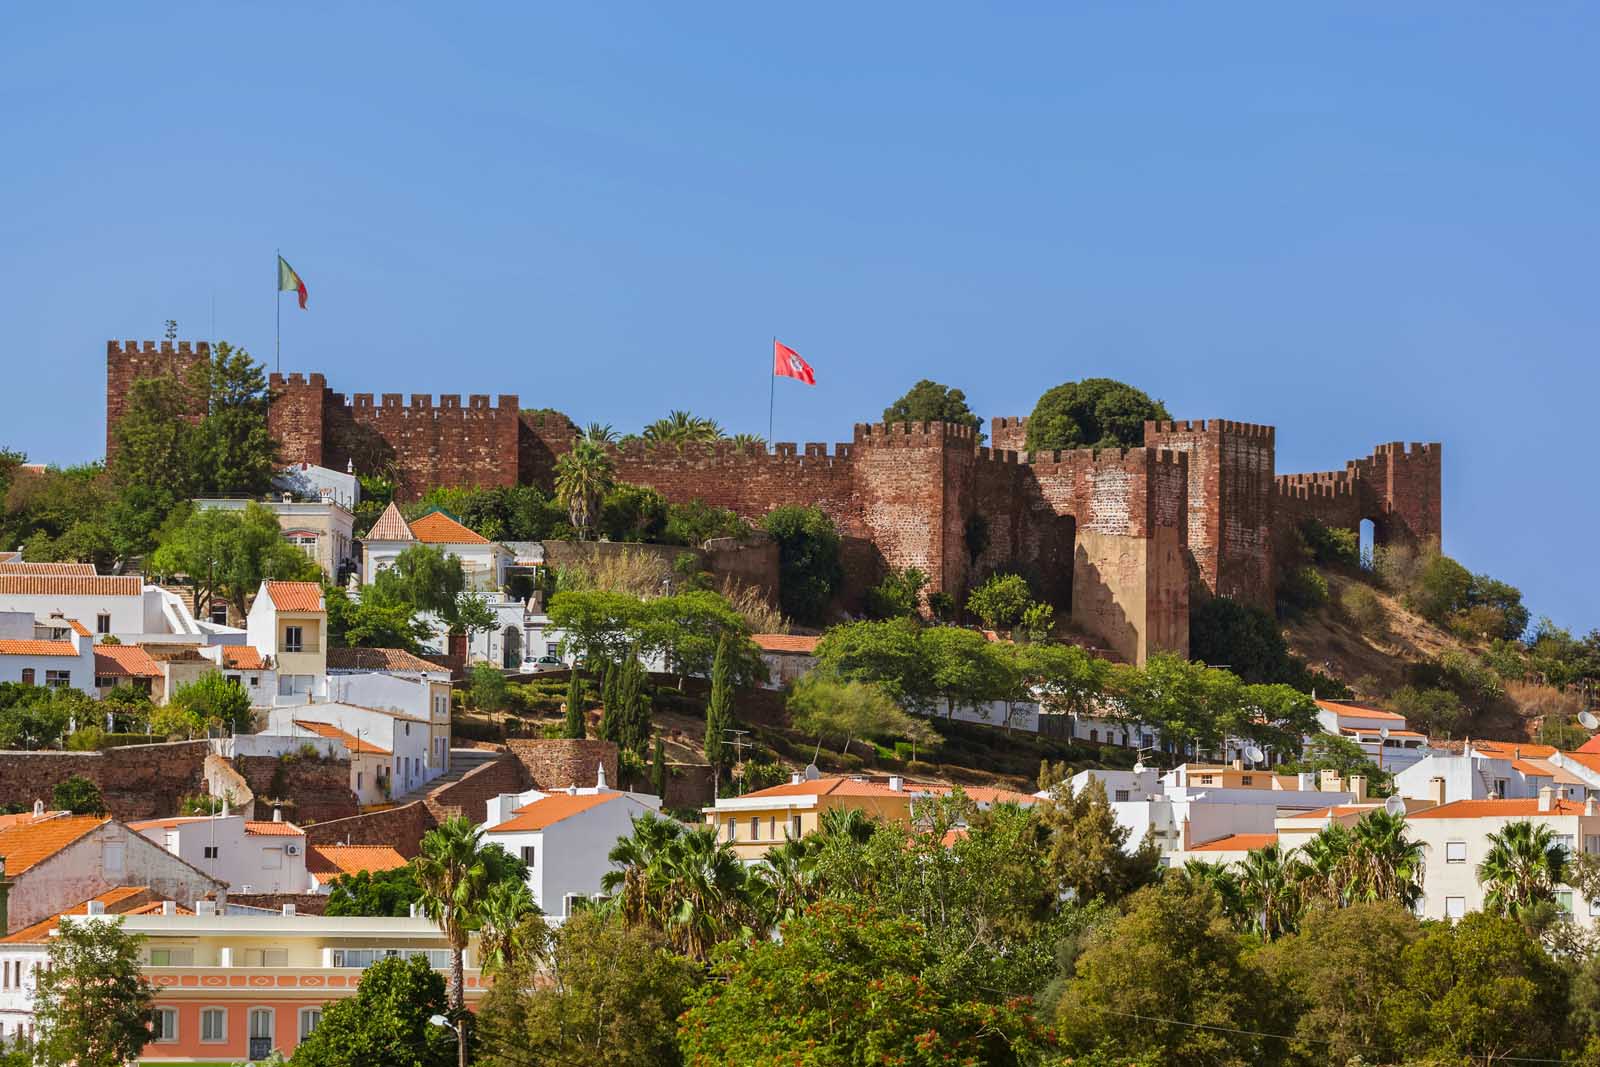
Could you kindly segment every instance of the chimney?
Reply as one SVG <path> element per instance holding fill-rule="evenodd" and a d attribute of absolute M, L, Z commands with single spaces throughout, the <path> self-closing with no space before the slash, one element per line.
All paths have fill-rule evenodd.
<path fill-rule="evenodd" d="M 1353 794 L 1355 803 L 1364 803 L 1367 799 L 1367 778 L 1363 775 L 1350 775 L 1348 781 L 1348 788 Z"/>
<path fill-rule="evenodd" d="M 8 897 L 12 882 L 6 878 L 5 857 L 0 854 L 0 937 L 8 930 Z"/>
<path fill-rule="evenodd" d="M 1438 776 L 1430 779 L 1428 797 L 1436 805 L 1443 805 L 1446 801 L 1446 782 L 1444 777 Z"/>
<path fill-rule="evenodd" d="M 1586 798 L 1584 805 L 1584 815 L 1591 817 L 1597 815 L 1597 804 L 1594 796 L 1591 795 Z"/>
<path fill-rule="evenodd" d="M 291 902 L 282 904 L 281 912 L 283 917 L 294 917 L 296 913 L 296 905 Z"/>
<path fill-rule="evenodd" d="M 790 774 L 790 784 L 797 785 L 801 783 L 803 779 L 802 774 L 797 771 Z"/>
<path fill-rule="evenodd" d="M 1242 771 L 1244 767 L 1243 759 L 1236 758 L 1231 761 L 1230 765 L 1231 769 Z"/>
<path fill-rule="evenodd" d="M 1320 779 L 1322 790 L 1339 792 L 1344 790 L 1343 780 L 1338 771 L 1330 769 L 1321 770 Z"/>
<path fill-rule="evenodd" d="M 165 916 L 173 916 L 177 914 L 177 906 L 175 901 L 169 900 L 162 902 L 162 909 L 161 914 Z"/>
<path fill-rule="evenodd" d="M 220 813 L 221 817 L 226 818 L 230 816 L 231 812 L 231 808 L 227 793 L 223 795 Z"/>
<path fill-rule="evenodd" d="M 32 814 L 35 819 L 42 818 L 45 813 L 45 806 L 42 799 L 36 799 L 33 808 Z"/>
<path fill-rule="evenodd" d="M 272 817 L 272 821 L 275 823 L 283 823 L 281 808 L 274 807 Z"/>
<path fill-rule="evenodd" d="M 1297 775 L 1297 788 L 1302 791 L 1315 791 L 1317 788 L 1317 777 L 1315 772 L 1299 772 Z"/>
<path fill-rule="evenodd" d="M 888 786 L 891 791 L 898 792 L 903 791 L 904 781 L 902 777 L 898 776 L 890 776 L 888 780 Z"/>
<path fill-rule="evenodd" d="M 602 761 L 597 767 L 596 792 L 605 792 L 609 791 L 604 765 Z"/>
<path fill-rule="evenodd" d="M 100 900 L 91 900 L 87 902 L 86 913 L 90 916 L 102 916 L 106 913 L 105 908 L 105 903 Z"/>
<path fill-rule="evenodd" d="M 1542 813 L 1551 811 L 1553 805 L 1554 791 L 1550 786 L 1545 786 L 1540 789 L 1538 793 L 1538 811 Z"/>

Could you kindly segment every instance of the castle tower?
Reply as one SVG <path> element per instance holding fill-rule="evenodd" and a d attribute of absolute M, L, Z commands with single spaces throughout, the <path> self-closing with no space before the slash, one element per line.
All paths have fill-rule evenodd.
<path fill-rule="evenodd" d="M 180 341 L 175 345 L 171 342 L 130 341 L 107 341 L 106 454 L 109 459 L 113 449 L 115 425 L 125 413 L 128 394 L 136 380 L 172 375 L 181 378 L 197 364 L 210 359 L 209 342 Z M 185 416 L 190 422 L 198 422 L 204 413 L 196 410 Z"/>

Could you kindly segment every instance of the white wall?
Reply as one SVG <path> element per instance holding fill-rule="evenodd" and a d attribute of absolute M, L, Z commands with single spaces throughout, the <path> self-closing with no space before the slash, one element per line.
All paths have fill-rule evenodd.
<path fill-rule="evenodd" d="M 632 833 L 632 820 L 657 808 L 649 806 L 631 794 L 619 794 L 617 799 L 586 810 L 538 831 L 485 834 L 485 840 L 499 843 L 520 858 L 523 846 L 532 845 L 536 851 L 529 875 L 529 887 L 541 908 L 554 919 L 567 918 L 566 898 L 570 893 L 588 897 L 600 892 L 602 879 L 611 866 L 607 856 L 618 839 Z"/>
<path fill-rule="evenodd" d="M 139 832 L 175 855 L 224 883 L 233 891 L 264 893 L 300 893 L 310 891 L 305 865 L 305 839 L 303 835 L 253 834 L 247 832 L 245 819 L 238 815 L 220 816 L 181 822 L 169 828 L 153 826 Z M 216 849 L 216 857 L 207 857 L 206 849 Z"/>

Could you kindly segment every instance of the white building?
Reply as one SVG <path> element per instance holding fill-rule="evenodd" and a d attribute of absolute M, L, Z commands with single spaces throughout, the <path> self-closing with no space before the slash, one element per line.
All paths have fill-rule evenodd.
<path fill-rule="evenodd" d="M 1582 803 L 1592 792 L 1600 792 L 1600 782 L 1588 783 L 1593 773 L 1579 763 L 1575 768 L 1560 759 L 1564 754 L 1549 746 L 1488 742 L 1466 742 L 1461 754 L 1435 752 L 1393 776 L 1396 792 L 1405 798 L 1427 799 L 1439 805 L 1465 800 L 1536 798 L 1544 788 L 1552 788 L 1558 798 Z"/>
<path fill-rule="evenodd" d="M 256 595 L 247 620 L 247 643 L 270 658 L 276 670 L 277 705 L 297 705 L 327 699 L 326 657 L 327 643 L 326 609 L 320 585 L 314 582 L 264 581 Z"/>
<path fill-rule="evenodd" d="M 1325 732 L 1351 740 L 1361 748 L 1364 754 L 1382 769 L 1392 773 L 1403 770 L 1431 753 L 1426 735 L 1410 729 L 1403 715 L 1358 705 L 1317 699 L 1318 718 Z"/>
<path fill-rule="evenodd" d="M 226 807 L 221 815 L 142 820 L 128 826 L 226 886 L 230 891 L 242 893 L 306 893 L 312 891 L 307 869 L 307 847 L 304 832 L 299 827 L 276 818 L 271 821 L 255 821 L 227 813 Z"/>
<path fill-rule="evenodd" d="M 343 472 L 310 463 L 300 462 L 281 470 L 273 479 L 274 487 L 306 500 L 319 500 L 337 504 L 351 513 L 361 500 L 360 480 L 351 468 Z"/>
<path fill-rule="evenodd" d="M 534 790 L 519 794 L 504 794 L 488 801 L 484 841 L 499 844 L 529 865 L 529 886 L 536 901 L 549 917 L 560 922 L 571 915 L 575 903 L 599 895 L 603 876 L 612 868 L 607 856 L 618 839 L 630 835 L 633 821 L 645 813 L 659 813 L 660 797 L 609 789 L 602 766 L 595 786 L 550 793 Z"/>
<path fill-rule="evenodd" d="M 430 752 L 431 720 L 385 709 L 364 707 L 341 702 L 324 703 L 275 707 L 269 711 L 267 727 L 250 739 L 254 745 L 269 737 L 290 747 L 320 738 L 338 741 L 347 750 L 351 763 L 351 788 L 363 806 L 399 800 L 442 774 L 444 768 Z"/>
<path fill-rule="evenodd" d="M 77 620 L 95 636 L 114 635 L 124 644 L 136 643 L 237 641 L 241 635 L 236 629 L 196 620 L 182 597 L 154 585 L 145 585 L 139 576 L 103 576 L 90 573 L 41 573 L 31 570 L 19 572 L 15 568 L 45 566 L 36 564 L 7 564 L 10 573 L 0 573 L 0 612 L 25 612 L 40 620 L 55 616 Z"/>
<path fill-rule="evenodd" d="M 17 629 L 19 624 L 26 629 L 27 637 L 0 636 L 0 682 L 11 682 L 60 688 L 75 688 L 91 695 L 96 692 L 96 664 L 93 637 L 79 625 L 65 628 L 60 639 L 40 639 L 33 637 L 33 622 L 24 611 L 0 620 L 0 631 Z"/>
<path fill-rule="evenodd" d="M 355 562 L 353 533 L 354 517 L 350 508 L 332 499 L 296 501 L 286 492 L 283 499 L 258 501 L 240 498 L 198 498 L 193 501 L 194 506 L 208 509 L 243 512 L 251 503 L 257 503 L 273 513 L 286 540 L 297 547 L 318 564 L 329 579 L 337 581 L 341 573 L 352 570 Z"/>

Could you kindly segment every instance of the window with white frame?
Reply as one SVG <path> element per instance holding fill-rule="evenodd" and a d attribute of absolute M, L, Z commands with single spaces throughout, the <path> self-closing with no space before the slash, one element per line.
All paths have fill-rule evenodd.
<path fill-rule="evenodd" d="M 175 1008 L 166 1007 L 155 1009 L 152 1014 L 153 1033 L 152 1038 L 155 1042 L 166 1043 L 176 1042 L 178 1038 L 178 1014 Z"/>
<path fill-rule="evenodd" d="M 1569 915 L 1573 914 L 1574 908 L 1574 894 L 1572 890 L 1568 889 L 1558 889 L 1555 893 L 1555 902 L 1558 908 L 1565 914 Z"/>
<path fill-rule="evenodd" d="M 1447 918 L 1454 919 L 1461 919 L 1465 913 L 1465 898 L 1460 896 L 1446 896 L 1445 901 L 1445 913 Z"/>
<path fill-rule="evenodd" d="M 203 1008 L 200 1014 L 201 1034 L 201 1042 L 216 1043 L 225 1042 L 227 1038 L 227 1012 L 224 1007 Z"/>
<path fill-rule="evenodd" d="M 47 670 L 45 672 L 45 683 L 46 687 L 61 688 L 69 687 L 71 683 L 71 672 L 66 670 Z"/>
<path fill-rule="evenodd" d="M 299 1011 L 299 1025 L 298 1036 L 300 1041 L 305 1041 L 321 1022 L 322 1008 L 304 1008 Z"/>
<path fill-rule="evenodd" d="M 154 966 L 193 966 L 193 948 L 151 948 L 149 952 L 149 965 Z"/>
<path fill-rule="evenodd" d="M 284 626 L 282 651 L 290 653 L 297 653 L 304 651 L 304 640 L 303 627 L 296 625 Z"/>
<path fill-rule="evenodd" d="M 273 1009 L 265 1008 L 255 1008 L 250 1010 L 249 1019 L 249 1032 L 252 1048 L 258 1047 L 259 1042 L 270 1042 L 274 1036 L 275 1013 Z M 260 1055 L 265 1056 L 267 1052 L 263 1051 Z M 253 1052 L 251 1058 L 256 1058 Z M 270 1050 L 270 1043 L 266 1048 Z"/>
<path fill-rule="evenodd" d="M 1467 846 L 1464 840 L 1447 841 L 1445 847 L 1445 858 L 1447 863 L 1465 863 L 1467 858 Z"/>
<path fill-rule="evenodd" d="M 111 633 L 111 615 L 107 612 L 100 612 L 97 617 L 97 632 L 103 635 Z"/>

